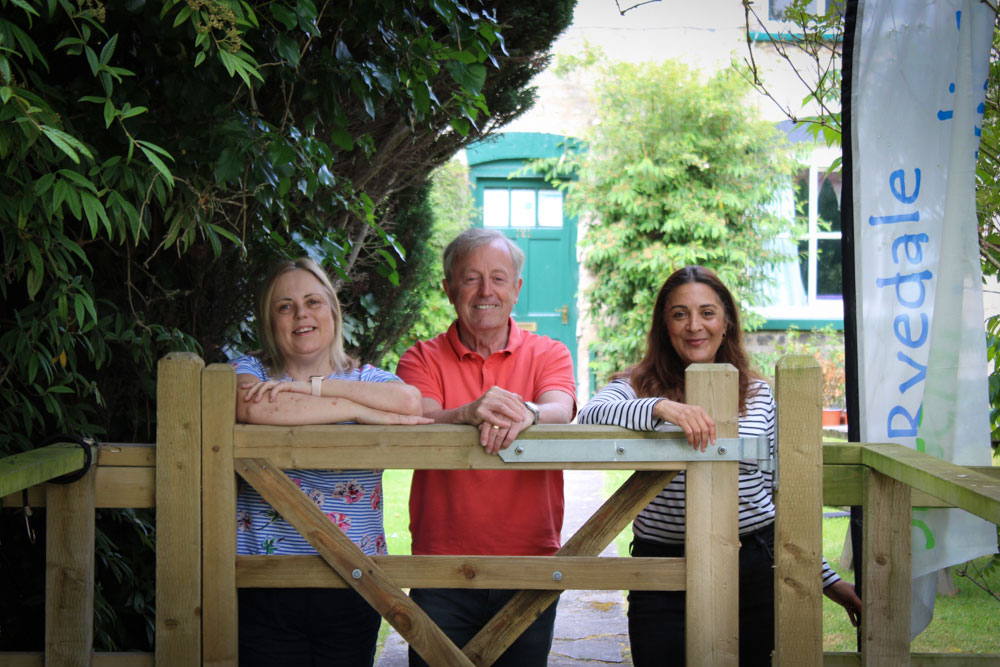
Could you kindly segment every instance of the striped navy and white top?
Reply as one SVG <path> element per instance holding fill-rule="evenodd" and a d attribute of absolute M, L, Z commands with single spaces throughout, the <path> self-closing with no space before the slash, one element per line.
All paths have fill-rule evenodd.
<path fill-rule="evenodd" d="M 317 506 L 367 555 L 383 555 L 387 553 L 383 522 L 382 470 L 284 470 L 288 475 Z M 316 554 L 311 545 L 248 484 L 240 478 L 237 493 L 237 553 L 256 555 L 272 554 L 287 555 Z M 393 374 L 368 364 L 348 372 L 331 374 L 329 378 L 371 382 L 401 381 Z M 246 355 L 231 362 L 238 374 L 250 374 L 263 381 L 274 379 L 287 382 L 291 377 L 272 378 L 267 369 L 256 356 Z"/>
<path fill-rule="evenodd" d="M 598 392 L 579 412 L 578 423 L 616 425 L 634 430 L 651 431 L 674 426 L 653 415 L 653 407 L 661 398 L 638 398 L 629 380 L 625 378 L 614 380 Z M 637 516 L 633 523 L 633 534 L 643 540 L 668 544 L 683 544 L 685 539 L 685 474 L 682 470 Z M 754 460 L 739 462 L 739 534 L 745 535 L 773 523 L 776 518 L 772 494 L 773 473 L 759 470 Z M 776 444 L 776 407 L 770 387 L 766 382 L 759 380 L 751 383 L 744 413 L 739 418 L 739 437 L 755 437 L 766 435 L 770 440 L 772 457 Z M 828 586 L 841 579 L 823 559 L 823 587 Z"/>

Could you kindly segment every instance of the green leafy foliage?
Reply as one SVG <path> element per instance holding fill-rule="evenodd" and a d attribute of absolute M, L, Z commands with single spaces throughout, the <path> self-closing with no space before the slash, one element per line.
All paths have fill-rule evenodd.
<path fill-rule="evenodd" d="M 463 164 L 453 159 L 432 173 L 425 203 L 430 230 L 421 249 L 423 256 L 419 262 L 411 263 L 410 267 L 418 267 L 400 283 L 410 306 L 401 310 L 405 315 L 390 321 L 380 318 L 376 328 L 370 331 L 371 339 L 384 341 L 384 354 L 379 350 L 372 350 L 368 356 L 382 357 L 385 368 L 393 370 L 401 354 L 418 341 L 431 338 L 446 330 L 456 315 L 442 286 L 443 272 L 441 264 L 444 248 L 458 233 L 473 226 L 476 213 L 473 195 L 468 180 L 468 170 Z M 386 328 L 393 330 L 387 335 Z"/>
<path fill-rule="evenodd" d="M 844 24 L 844 2 L 828 2 L 825 13 L 817 14 L 810 11 L 816 5 L 810 0 L 793 0 L 781 11 L 788 24 L 788 31 L 780 34 L 772 32 L 768 23 L 756 12 L 760 5 L 752 0 L 743 0 L 746 29 L 748 33 L 746 58 L 739 64 L 734 63 L 734 69 L 761 94 L 777 106 L 785 116 L 810 133 L 815 140 L 821 140 L 828 146 L 839 146 L 842 134 L 840 105 L 842 81 L 841 67 Z M 760 52 L 767 50 L 784 65 L 796 73 L 805 90 L 800 109 L 790 106 L 773 95 L 757 62 Z M 748 37 L 751 31 L 763 33 L 767 39 L 756 43 Z M 839 156 L 830 167 L 830 171 L 840 170 Z"/>
<path fill-rule="evenodd" d="M 407 302 L 397 294 L 378 301 L 374 293 L 383 285 L 399 286 L 410 256 L 418 256 L 424 237 L 407 231 L 396 219 L 436 165 L 524 111 L 534 99 L 527 81 L 547 63 L 546 48 L 571 19 L 573 0 L 552 3 L 541 10 L 527 1 L 403 0 L 318 4 L 310 0 L 106 0 L 0 0 L 0 454 L 25 450 L 56 430 L 86 433 L 107 441 L 155 441 L 155 362 L 169 350 L 192 350 L 211 363 L 256 346 L 251 320 L 253 295 L 268 266 L 281 256 L 312 255 L 336 276 L 353 342 L 360 344 L 374 312 L 391 321 Z M 146 615 L 152 602 L 151 581 L 136 563 L 140 547 L 120 544 L 118 534 L 99 547 L 99 564 L 112 575 L 99 588 L 99 647 L 149 648 L 143 632 L 121 634 L 107 623 L 136 629 L 126 614 Z M 122 522 L 139 543 L 148 538 L 139 517 Z M 0 631 L 19 612 L 0 602 Z M 0 633 L 0 648 L 10 648 L 19 638 Z M 134 578 L 110 556 L 116 547 Z"/>
<path fill-rule="evenodd" d="M 676 62 L 637 65 L 593 60 L 597 82 L 596 116 L 602 119 L 586 137 L 587 151 L 568 151 L 561 157 L 536 163 L 535 168 L 564 190 L 569 211 L 591 222 L 580 244 L 585 248 L 585 267 L 597 277 L 586 292 L 599 330 L 590 353 L 599 384 L 611 373 L 640 358 L 658 288 L 669 274 L 685 265 L 700 264 L 714 269 L 745 305 L 757 304 L 768 266 L 781 258 L 768 243 L 789 225 L 768 209 L 778 187 L 789 182 L 792 162 L 775 127 L 756 119 L 742 102 L 748 87 L 729 71 L 703 81 L 696 72 Z"/>

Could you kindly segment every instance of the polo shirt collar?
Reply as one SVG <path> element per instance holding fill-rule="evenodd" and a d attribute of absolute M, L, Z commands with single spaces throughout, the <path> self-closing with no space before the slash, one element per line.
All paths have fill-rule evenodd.
<path fill-rule="evenodd" d="M 469 349 L 460 339 L 458 329 L 458 320 L 456 319 L 449 328 L 446 335 L 449 342 L 456 355 L 459 359 L 463 359 L 468 355 L 479 357 L 479 354 Z M 524 332 L 515 322 L 512 317 L 508 318 L 509 330 L 508 341 L 506 347 L 494 354 L 502 354 L 509 355 L 522 345 L 524 338 Z"/>

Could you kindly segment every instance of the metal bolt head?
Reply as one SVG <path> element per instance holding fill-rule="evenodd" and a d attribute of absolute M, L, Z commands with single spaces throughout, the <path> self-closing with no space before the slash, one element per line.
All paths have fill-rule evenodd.
<path fill-rule="evenodd" d="M 360 579 L 362 576 L 362 571 L 359 569 L 354 569 L 351 574 L 354 579 Z"/>
<path fill-rule="evenodd" d="M 624 447 L 619 445 L 616 449 L 617 454 L 619 454 L 620 455 L 625 453 L 625 449 Z"/>
<path fill-rule="evenodd" d="M 724 455 L 727 451 L 727 447 L 725 446 L 720 446 L 719 445 L 718 450 L 719 455 Z"/>
<path fill-rule="evenodd" d="M 561 581 L 563 577 L 563 573 L 560 571 L 554 571 L 552 577 L 554 581 Z"/>
<path fill-rule="evenodd" d="M 524 454 L 524 450 L 522 446 L 517 446 L 515 449 L 515 454 L 520 455 Z"/>

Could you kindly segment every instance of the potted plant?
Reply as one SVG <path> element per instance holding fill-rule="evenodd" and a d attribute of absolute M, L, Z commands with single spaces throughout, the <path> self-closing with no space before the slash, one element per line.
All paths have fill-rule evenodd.
<path fill-rule="evenodd" d="M 813 356 L 820 365 L 823 384 L 823 426 L 833 426 L 842 424 L 845 415 L 846 395 L 845 354 L 840 338 L 830 325 L 810 332 L 803 332 L 794 327 L 790 328 L 785 339 L 778 342 L 772 352 L 754 352 L 755 363 L 770 377 L 776 362 L 783 356 L 789 354 L 807 354 Z"/>
<path fill-rule="evenodd" d="M 841 424 L 843 420 L 846 394 L 845 354 L 843 349 L 833 349 L 817 350 L 813 353 L 820 365 L 823 381 L 823 426 L 832 426 Z"/>

